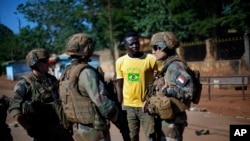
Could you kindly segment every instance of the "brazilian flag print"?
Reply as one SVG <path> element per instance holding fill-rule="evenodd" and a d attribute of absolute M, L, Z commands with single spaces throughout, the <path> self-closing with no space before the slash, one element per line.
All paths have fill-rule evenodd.
<path fill-rule="evenodd" d="M 138 78 L 140 78 L 140 74 L 138 73 L 129 73 L 128 76 L 128 81 L 131 82 L 137 82 L 141 79 Z"/>

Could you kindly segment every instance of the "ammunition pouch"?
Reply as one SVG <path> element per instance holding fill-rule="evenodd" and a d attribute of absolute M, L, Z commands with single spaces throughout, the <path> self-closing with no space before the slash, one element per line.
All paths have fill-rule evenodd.
<path fill-rule="evenodd" d="M 147 106 L 147 110 L 149 114 L 153 115 L 157 115 L 162 119 L 169 120 L 173 118 L 174 117 L 174 113 L 172 109 L 171 103 L 171 99 L 165 96 L 158 96 L 154 95 L 150 97 L 147 102 L 148 102 Z"/>

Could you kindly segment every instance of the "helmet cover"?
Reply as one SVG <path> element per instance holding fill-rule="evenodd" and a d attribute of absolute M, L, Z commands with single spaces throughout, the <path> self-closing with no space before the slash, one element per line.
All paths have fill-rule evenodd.
<path fill-rule="evenodd" d="M 174 49 L 179 47 L 179 43 L 176 37 L 173 32 L 160 32 L 153 34 L 153 36 L 151 38 L 150 44 L 151 46 L 155 46 L 155 45 L 162 49 L 163 50 L 167 47 L 169 49 Z"/>
<path fill-rule="evenodd" d="M 94 46 L 94 42 L 91 36 L 87 34 L 83 33 L 78 33 L 76 34 L 75 34 L 69 37 L 67 42 L 66 45 L 66 54 L 70 56 L 88 56 L 92 55 L 93 51 L 92 52 L 85 48 L 90 47 L 92 50 Z"/>
<path fill-rule="evenodd" d="M 49 59 L 50 56 L 48 51 L 46 49 L 42 48 L 37 48 L 39 49 L 34 49 L 29 52 L 26 56 L 26 62 L 28 66 L 32 66 L 36 64 L 39 60 L 48 59 Z"/>

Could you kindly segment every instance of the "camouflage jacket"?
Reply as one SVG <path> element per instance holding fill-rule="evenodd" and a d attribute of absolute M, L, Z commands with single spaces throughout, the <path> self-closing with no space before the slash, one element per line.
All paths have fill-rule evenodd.
<path fill-rule="evenodd" d="M 190 103 L 191 97 L 192 99 L 193 87 L 193 83 L 190 75 L 187 73 L 186 66 L 183 62 L 179 61 L 173 61 L 168 67 L 164 74 L 165 82 L 165 88 L 163 91 L 168 95 L 176 98 L 180 100 L 185 103 Z M 163 66 L 167 61 L 171 59 L 171 57 L 178 57 L 176 56 L 172 56 L 168 58 L 163 62 Z"/>
<path fill-rule="evenodd" d="M 13 96 L 10 101 L 9 109 L 8 110 L 9 112 L 13 117 L 18 114 L 22 114 L 26 117 L 28 122 L 30 122 L 30 124 L 37 124 L 37 126 L 45 126 L 49 124 L 58 125 L 59 121 L 58 117 L 54 108 L 54 102 L 59 98 L 57 80 L 55 77 L 47 73 L 43 76 L 47 79 L 38 78 L 32 73 L 29 74 L 24 76 L 17 83 L 14 88 L 13 95 Z"/>

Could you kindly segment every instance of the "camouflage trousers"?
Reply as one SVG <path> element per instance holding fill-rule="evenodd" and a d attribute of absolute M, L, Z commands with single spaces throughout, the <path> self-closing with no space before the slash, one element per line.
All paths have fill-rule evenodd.
<path fill-rule="evenodd" d="M 124 111 L 125 109 L 127 113 L 128 127 L 129 125 L 130 135 L 131 141 L 137 141 L 141 140 L 139 138 L 140 126 L 142 126 L 143 130 L 145 135 L 146 141 L 154 141 L 155 135 L 155 130 L 154 128 L 155 124 L 154 120 L 154 116 L 152 116 L 147 113 L 145 113 L 143 112 L 141 107 L 134 107 L 124 106 Z"/>
<path fill-rule="evenodd" d="M 186 113 L 183 113 L 176 117 L 175 118 L 175 119 L 171 121 L 162 120 L 160 124 L 161 127 L 158 127 L 158 129 L 161 129 L 161 134 L 158 139 L 160 141 L 183 141 L 183 134 L 184 130 L 187 125 L 186 117 Z"/>
<path fill-rule="evenodd" d="M 92 127 L 94 126 L 89 125 L 89 126 L 81 124 L 75 124 L 73 128 L 74 132 L 74 136 L 73 134 L 74 141 L 111 141 L 110 134 L 109 130 L 103 130 L 105 131 L 99 130 L 97 130 Z"/>

